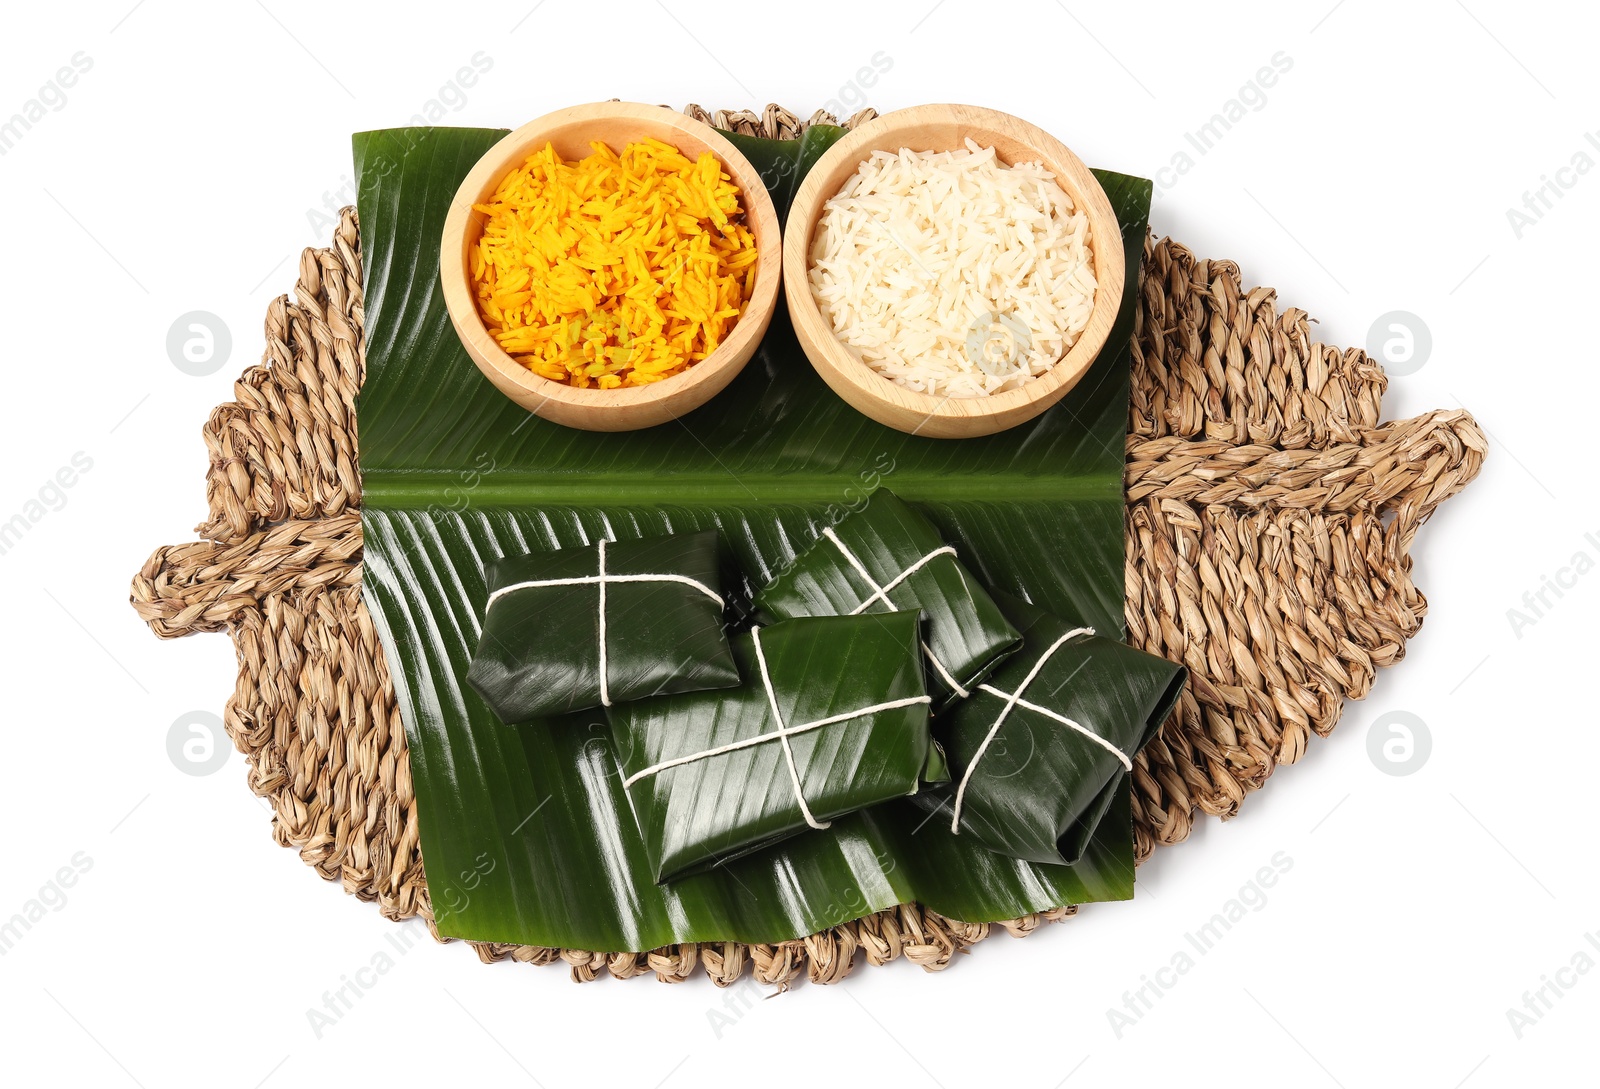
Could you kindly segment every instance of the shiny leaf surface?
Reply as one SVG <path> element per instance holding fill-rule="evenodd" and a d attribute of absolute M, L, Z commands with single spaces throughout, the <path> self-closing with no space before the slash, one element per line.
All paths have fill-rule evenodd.
<path fill-rule="evenodd" d="M 367 376 L 359 408 L 364 496 L 365 595 L 384 645 L 407 732 L 427 876 L 441 933 L 473 939 L 610 950 L 653 948 L 673 941 L 790 939 L 911 899 L 958 919 L 998 920 L 1058 905 L 1131 896 L 1133 873 L 1129 807 L 1124 789 L 1076 866 L 1022 863 L 920 827 L 925 815 L 905 800 L 874 807 L 709 872 L 657 887 L 604 720 L 583 712 L 522 729 L 503 726 L 464 680 L 487 600 L 484 566 L 502 555 L 673 533 L 718 530 L 745 580 L 729 590 L 744 603 L 822 529 L 886 483 L 932 522 L 981 582 L 1118 633 L 1122 630 L 1122 455 L 1134 297 L 1128 293 L 1109 347 L 1076 390 L 1036 421 L 997 436 L 952 443 L 909 436 L 877 426 L 835 397 L 813 373 L 780 310 L 755 359 L 729 388 L 696 413 L 642 433 L 600 434 L 569 430 L 530 416 L 490 387 L 458 345 L 438 290 L 438 246 L 445 210 L 461 177 L 503 131 L 430 128 L 358 134 L 355 141 L 366 287 Z M 785 209 L 795 184 L 839 130 L 816 127 L 800 142 L 737 139 Z M 1146 180 L 1100 173 L 1122 224 L 1134 284 L 1152 188 Z"/>

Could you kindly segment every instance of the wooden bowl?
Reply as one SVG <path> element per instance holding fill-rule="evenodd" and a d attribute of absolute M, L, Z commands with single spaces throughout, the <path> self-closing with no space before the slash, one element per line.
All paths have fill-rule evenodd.
<path fill-rule="evenodd" d="M 500 391 L 536 415 L 570 427 L 598 431 L 633 430 L 660 424 L 698 408 L 728 385 L 756 351 L 775 311 L 781 274 L 781 234 L 776 212 L 759 171 L 724 137 L 705 123 L 662 107 L 632 103 L 606 102 L 567 108 L 537 119 L 511 132 L 484 155 L 463 180 L 448 211 L 442 235 L 441 280 L 447 308 L 461 342 L 480 370 Z M 626 143 L 649 137 L 672 144 L 691 160 L 709 149 L 738 187 L 758 252 L 754 290 L 743 315 L 713 353 L 683 372 L 649 385 L 614 389 L 578 388 L 537 375 L 504 352 L 486 329 L 477 307 L 470 262 L 487 217 L 472 207 L 491 198 L 504 176 L 549 142 L 564 159 L 577 160 L 592 153 L 588 143 L 599 139 L 619 152 Z"/>
<path fill-rule="evenodd" d="M 1125 276 L 1125 258 L 1119 225 L 1103 188 L 1073 152 L 1046 132 L 1011 115 L 977 107 L 949 104 L 914 107 L 886 114 L 854 129 L 825 152 L 801 183 L 787 221 L 783 260 L 788 307 L 797 337 L 814 368 L 834 391 L 866 416 L 904 432 L 938 438 L 962 438 L 992 434 L 1032 419 L 1060 400 L 1083 376 L 1104 346 L 1121 303 Z M 1088 219 L 1097 287 L 1089 320 L 1072 347 L 1050 370 L 1011 390 L 976 398 L 942 397 L 909 390 L 878 374 L 840 342 L 821 313 L 809 283 L 813 235 L 824 205 L 874 151 L 908 148 L 918 151 L 958 150 L 969 137 L 984 147 L 993 146 L 1002 162 L 1041 161 Z"/>

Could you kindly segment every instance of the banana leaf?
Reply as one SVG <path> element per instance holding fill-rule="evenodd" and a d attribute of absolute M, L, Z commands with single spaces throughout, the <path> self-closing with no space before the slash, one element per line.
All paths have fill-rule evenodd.
<path fill-rule="evenodd" d="M 891 491 L 882 487 L 860 508 L 824 530 L 824 535 L 755 597 L 756 614 L 774 619 L 879 612 L 907 609 L 920 610 L 925 620 L 923 647 L 928 668 L 928 685 L 938 707 L 973 689 L 1022 639 L 986 591 L 967 572 L 935 527 Z"/>
<path fill-rule="evenodd" d="M 735 690 L 664 696 L 613 707 L 608 717 L 654 877 L 660 882 L 741 856 L 837 817 L 917 792 L 929 751 L 929 698 L 924 685 L 917 611 L 884 614 L 804 618 L 753 629 L 734 640 L 743 685 Z"/>
<path fill-rule="evenodd" d="M 873 424 L 832 394 L 810 368 L 781 310 L 748 368 L 707 406 L 675 422 L 626 435 L 572 431 L 531 416 L 490 387 L 458 344 L 438 289 L 438 243 L 446 208 L 461 178 L 505 130 L 418 128 L 359 134 L 354 140 L 365 281 L 366 381 L 359 401 L 366 599 L 387 658 L 408 740 L 423 858 L 440 932 L 459 938 L 607 950 L 641 950 L 681 941 L 779 942 L 914 899 L 952 918 L 995 921 L 1064 904 L 1130 898 L 1134 876 L 1129 801 L 1124 787 L 1076 866 L 1040 865 L 1007 858 L 922 824 L 926 816 L 906 799 L 872 807 L 718 868 L 657 886 L 603 716 L 578 712 L 530 729 L 506 729 L 464 681 L 487 597 L 485 565 L 502 554 L 716 529 L 745 577 L 723 585 L 739 609 L 831 521 L 886 483 L 940 530 L 979 580 L 1114 633 L 1123 630 L 1122 463 L 1135 293 L 1130 287 L 1108 347 L 1072 394 L 1032 422 L 997 436 L 951 443 L 902 434 Z M 732 137 L 767 181 L 781 215 L 805 171 L 842 130 L 816 126 L 795 142 Z M 1136 284 L 1152 184 L 1144 179 L 1099 173 L 1124 230 L 1128 283 Z"/>
<path fill-rule="evenodd" d="M 969 837 L 990 850 L 1032 862 L 1069 864 L 1077 861 L 1131 770 L 1132 758 L 1153 738 L 1181 692 L 1187 677 L 1186 668 L 1053 616 L 1020 599 L 1001 594 L 999 603 L 1023 634 L 1023 646 L 967 698 L 939 716 L 935 731 L 950 763 L 951 782 L 916 799 L 946 834 Z"/>
<path fill-rule="evenodd" d="M 515 723 L 655 695 L 732 687 L 741 681 L 726 638 L 716 534 L 701 532 L 504 557 L 487 564 L 486 579 L 490 592 L 478 647 L 465 679 L 505 723 Z"/>

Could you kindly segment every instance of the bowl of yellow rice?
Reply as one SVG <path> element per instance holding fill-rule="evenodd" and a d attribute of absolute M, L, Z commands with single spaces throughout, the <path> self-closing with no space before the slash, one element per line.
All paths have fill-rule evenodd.
<path fill-rule="evenodd" d="M 500 391 L 533 413 L 569 427 L 600 431 L 634 430 L 667 422 L 699 407 L 730 383 L 754 354 L 770 322 L 778 299 L 782 249 L 778 217 L 760 175 L 729 140 L 707 124 L 656 105 L 610 102 L 565 108 L 514 130 L 485 154 L 464 179 L 448 211 L 442 237 L 441 276 L 444 298 L 456 332 L 477 366 Z"/>

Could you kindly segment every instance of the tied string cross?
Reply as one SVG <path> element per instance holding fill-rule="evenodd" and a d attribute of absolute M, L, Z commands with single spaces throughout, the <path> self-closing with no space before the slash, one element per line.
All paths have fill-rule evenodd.
<path fill-rule="evenodd" d="M 830 526 L 823 529 L 823 535 L 835 545 L 845 559 L 873 590 L 872 594 L 851 611 L 850 615 L 860 615 L 881 599 L 891 609 L 896 608 L 889 593 L 932 560 L 945 555 L 954 557 L 958 554 L 953 546 L 945 545 L 924 555 L 884 585 L 880 585 L 859 558 L 842 540 Z M 946 685 L 963 700 L 971 695 L 954 677 L 926 642 L 922 641 L 921 646 L 926 656 Z"/>
<path fill-rule="evenodd" d="M 608 542 L 602 539 L 598 544 L 597 575 L 525 581 L 499 588 L 491 593 L 486 604 L 485 613 L 502 597 L 522 590 L 553 587 L 595 585 L 598 589 L 598 614 L 597 637 L 601 704 L 605 707 L 612 706 L 608 683 L 607 586 L 622 583 L 673 582 L 689 586 L 703 593 L 721 607 L 726 606 L 721 595 L 702 582 L 684 575 L 668 573 L 654 573 L 623 575 L 608 574 L 606 568 Z"/>
<path fill-rule="evenodd" d="M 1002 699 L 1004 705 L 969 764 L 959 783 L 953 809 L 951 832 L 958 835 L 965 792 L 978 764 L 1015 706 L 1049 718 L 1077 732 L 1116 756 L 1126 771 L 1132 771 L 1132 761 L 1119 747 L 1072 719 L 1053 710 L 1025 699 L 1023 694 L 1056 651 L 1074 638 L 1096 634 L 1093 628 L 1084 627 L 1071 630 L 1059 637 L 1039 658 L 1014 692 L 1007 693 L 987 683 L 979 685 L 978 690 Z"/>
<path fill-rule="evenodd" d="M 673 768 L 741 750 L 775 740 L 781 743 L 792 788 L 802 815 L 812 829 L 827 829 L 831 822 L 819 821 L 812 812 L 805 797 L 799 771 L 789 739 L 793 736 L 836 724 L 884 712 L 931 702 L 929 695 L 901 698 L 795 725 L 786 724 L 771 680 L 761 639 L 761 627 L 754 627 L 751 632 L 759 673 L 771 713 L 778 727 L 774 730 L 705 750 L 659 762 L 643 769 L 626 778 L 623 785 L 628 788 L 643 779 Z"/>

